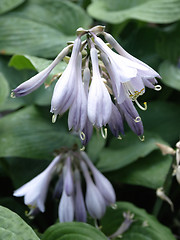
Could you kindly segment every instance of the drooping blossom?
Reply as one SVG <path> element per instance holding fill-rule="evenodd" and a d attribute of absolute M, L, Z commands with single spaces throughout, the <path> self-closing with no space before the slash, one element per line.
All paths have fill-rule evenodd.
<path fill-rule="evenodd" d="M 42 212 L 46 211 L 45 210 L 45 206 L 44 205 L 48 189 L 49 185 L 50 182 L 53 175 L 56 170 L 56 167 L 60 160 L 61 160 L 61 156 L 60 155 L 56 157 L 55 157 L 51 164 L 41 173 L 34 178 L 30 181 L 15 191 L 13 195 L 17 197 L 25 196 L 24 197 L 24 203 L 29 206 L 30 209 L 32 210 L 36 208 L 37 208 Z"/>
<path fill-rule="evenodd" d="M 139 115 L 134 105 L 134 103 L 142 110 L 147 110 L 147 103 L 141 104 L 138 98 L 145 93 L 147 87 L 158 91 L 162 88 L 157 83 L 156 78 L 161 78 L 159 74 L 149 66 L 131 55 L 123 49 L 120 45 L 110 34 L 105 32 L 103 26 L 97 26 L 87 30 L 81 28 L 77 29 L 77 37 L 73 43 L 62 51 L 49 67 L 45 69 L 32 78 L 13 90 L 13 95 L 17 97 L 27 95 L 39 87 L 45 80 L 51 71 L 59 61 L 69 53 L 70 49 L 72 50 L 69 62 L 63 73 L 56 83 L 53 93 L 51 103 L 51 111 L 53 115 L 52 121 L 55 122 L 58 115 L 61 115 L 69 110 L 68 121 L 69 130 L 77 133 L 80 137 L 82 144 L 85 145 L 89 142 L 93 132 L 93 127 L 100 129 L 103 137 L 106 138 L 107 134 L 107 125 L 115 137 L 120 138 L 124 133 L 123 121 L 125 120 L 134 133 L 143 138 L 143 124 Z M 106 41 L 111 45 L 112 49 L 99 37 L 103 35 Z M 86 40 L 81 40 L 82 35 L 86 35 Z"/>
<path fill-rule="evenodd" d="M 30 216 L 38 214 L 39 211 L 44 212 L 46 207 L 44 207 L 50 181 L 56 174 L 58 177 L 57 183 L 54 190 L 53 197 L 57 198 L 59 199 L 58 216 L 60 222 L 70 222 L 75 221 L 87 222 L 87 211 L 93 219 L 101 219 L 106 210 L 106 207 L 115 204 L 116 196 L 113 187 L 107 178 L 96 168 L 88 157 L 86 153 L 80 151 L 74 147 L 71 149 L 64 148 L 60 149 L 59 154 L 45 170 L 36 177 L 15 191 L 13 196 L 19 197 L 24 196 L 24 203 L 29 206 L 30 210 L 29 214 Z M 84 180 L 86 187 L 84 192 L 82 186 Z M 90 171 L 93 175 L 91 177 Z"/>

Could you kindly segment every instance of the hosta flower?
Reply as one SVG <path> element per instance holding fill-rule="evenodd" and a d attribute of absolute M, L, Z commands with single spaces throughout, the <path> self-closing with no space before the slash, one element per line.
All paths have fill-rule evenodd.
<path fill-rule="evenodd" d="M 88 100 L 88 116 L 91 123 L 99 128 L 103 127 L 102 126 L 107 124 L 110 118 L 112 109 L 112 104 L 110 96 L 107 89 L 104 84 L 99 71 L 97 51 L 94 46 L 92 46 L 90 51 L 91 55 L 92 67 L 93 71 L 92 80 L 89 91 Z"/>
<path fill-rule="evenodd" d="M 51 102 L 51 112 L 55 114 L 55 119 L 58 114 L 60 115 L 62 114 L 69 109 L 78 93 L 77 81 L 78 75 L 78 71 L 81 71 L 77 68 L 79 67 L 80 69 L 80 64 L 78 64 L 78 58 L 80 50 L 81 45 L 81 41 L 79 37 L 75 40 L 74 44 L 72 54 L 68 65 L 62 75 L 57 82 L 55 86 Z"/>
<path fill-rule="evenodd" d="M 83 162 L 81 162 L 81 168 L 86 181 L 86 199 L 85 197 L 86 204 L 88 211 L 92 217 L 96 219 L 100 219 L 104 214 L 106 209 L 106 205 L 105 200 L 97 187 L 93 182 L 89 174 L 86 164 Z"/>
<path fill-rule="evenodd" d="M 24 200 L 25 204 L 29 206 L 31 210 L 32 209 L 37 208 L 42 212 L 46 211 L 45 210 L 44 202 L 45 202 L 46 197 L 48 189 L 49 184 L 53 174 L 55 172 L 56 168 L 56 166 L 59 162 L 61 158 L 60 156 L 57 156 L 52 162 L 44 171 L 27 183 L 15 191 L 13 195 L 17 197 L 24 196 Z"/>
<path fill-rule="evenodd" d="M 145 85 L 155 89 L 159 91 L 159 86 L 155 88 L 154 84 L 158 81 L 156 81 L 155 77 L 160 77 L 160 75 L 147 65 L 140 61 L 136 59 L 126 52 L 119 46 L 118 49 L 117 44 L 113 44 L 116 48 L 117 52 L 119 50 L 120 55 L 112 51 L 102 40 L 102 39 L 93 34 L 94 40 L 99 49 L 104 53 L 103 59 L 106 66 L 109 74 L 111 78 L 113 90 L 117 101 L 120 105 L 124 100 L 126 95 L 134 101 L 136 101 L 137 97 L 145 92 Z"/>
<path fill-rule="evenodd" d="M 147 110 L 147 104 L 145 101 L 143 106 L 138 101 L 138 97 L 145 93 L 145 87 L 157 90 L 162 89 L 157 83 L 156 78 L 161 78 L 158 73 L 146 64 L 127 53 L 111 35 L 105 32 L 103 26 L 97 26 L 87 30 L 81 28 L 77 29 L 77 37 L 73 43 L 62 51 L 50 66 L 12 91 L 15 96 L 23 96 L 33 91 L 43 83 L 51 71 L 60 60 L 67 55 L 69 50 L 72 49 L 68 65 L 55 85 L 51 101 L 51 111 L 53 114 L 52 122 L 55 122 L 58 115 L 62 115 L 69 110 L 68 119 L 68 126 L 75 134 L 80 136 L 82 144 L 85 145 L 89 142 L 93 132 L 93 127 L 100 129 L 103 137 L 107 138 L 107 127 L 108 125 L 113 135 L 120 139 L 122 134 L 124 135 L 123 119 L 127 122 L 130 128 L 140 137 L 143 133 L 143 124 L 139 115 L 135 108 L 133 102 L 142 110 Z M 107 42 L 111 44 L 115 51 L 108 47 L 106 43 L 98 35 L 103 35 Z M 82 41 L 81 37 L 86 34 L 86 39 Z"/>
<path fill-rule="evenodd" d="M 104 215 L 107 206 L 114 204 L 116 197 L 113 187 L 107 178 L 98 170 L 96 168 L 88 157 L 86 153 L 76 150 L 75 145 L 72 149 L 62 148 L 59 154 L 45 170 L 33 179 L 14 192 L 14 196 L 21 197 L 19 196 L 24 196 L 24 203 L 29 206 L 31 210 L 28 215 L 33 216 L 37 215 L 39 211 L 44 212 L 45 210 L 44 205 L 50 181 L 53 175 L 58 175 L 58 179 L 54 189 L 53 197 L 59 198 L 58 216 L 60 222 L 71 222 L 75 220 L 77 221 L 86 222 L 87 218 L 87 211 L 93 219 L 100 219 Z M 87 184 L 84 192 L 82 186 L 83 181 Z"/>
<path fill-rule="evenodd" d="M 57 64 L 68 54 L 70 48 L 69 46 L 65 48 L 64 48 L 50 65 L 42 71 L 40 72 L 36 75 L 31 78 L 18 86 L 16 89 L 12 90 L 12 96 L 15 97 L 19 97 L 27 95 L 35 90 L 41 86 L 45 81 L 49 75 L 50 73 Z"/>
<path fill-rule="evenodd" d="M 77 60 L 78 64 L 77 71 L 77 79 L 74 80 L 77 82 L 77 94 L 71 107 L 70 107 L 68 119 L 68 123 L 69 129 L 73 128 L 76 132 L 80 131 L 81 133 L 87 121 L 87 98 L 85 92 L 85 91 L 82 80 L 82 55 L 80 52 Z"/>

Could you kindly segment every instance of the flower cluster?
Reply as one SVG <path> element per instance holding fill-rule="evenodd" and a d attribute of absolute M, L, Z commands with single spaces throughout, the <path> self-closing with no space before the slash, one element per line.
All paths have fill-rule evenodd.
<path fill-rule="evenodd" d="M 103 136 L 106 137 L 107 133 L 106 125 L 108 125 L 114 136 L 119 137 L 124 133 L 123 120 L 125 119 L 131 129 L 139 136 L 143 136 L 143 125 L 140 117 L 133 103 L 136 103 L 142 110 L 146 110 L 147 106 L 146 102 L 142 107 L 136 99 L 145 92 L 145 87 L 151 88 L 155 90 L 160 90 L 161 88 L 157 83 L 156 77 L 160 78 L 159 74 L 147 65 L 129 54 L 122 48 L 112 36 L 104 31 L 104 27 L 97 26 L 88 30 L 80 29 L 77 30 L 77 37 L 73 43 L 64 48 L 52 63 L 45 69 L 13 90 L 13 97 L 19 97 L 29 94 L 43 84 L 47 77 L 55 66 L 72 50 L 71 56 L 67 67 L 58 80 L 55 86 L 51 102 L 51 111 L 53 114 L 53 123 L 58 115 L 61 115 L 69 109 L 68 122 L 69 130 L 72 129 L 79 134 L 83 144 L 87 144 L 92 134 L 93 126 L 101 130 Z M 97 35 L 102 35 L 108 43 L 107 44 Z M 82 41 L 81 37 L 86 34 L 86 40 Z M 114 52 L 111 48 L 114 48 Z"/>
<path fill-rule="evenodd" d="M 115 204 L 116 199 L 114 190 L 111 184 L 105 176 L 100 173 L 90 160 L 85 152 L 78 151 L 75 149 L 71 150 L 63 148 L 46 169 L 33 179 L 15 191 L 13 195 L 17 197 L 24 196 L 24 203 L 29 206 L 30 210 L 29 215 L 36 215 L 39 211 L 44 212 L 45 210 L 45 201 L 49 185 L 52 178 L 55 174 L 58 175 L 58 180 L 54 192 L 54 196 L 61 199 L 60 200 L 58 213 L 60 222 L 70 222 L 74 220 L 84 222 L 86 222 L 87 216 L 86 208 L 92 218 L 99 219 L 104 215 L 107 206 Z M 83 193 L 82 186 L 83 182 L 81 179 L 82 174 L 85 181 L 86 186 L 85 199 Z"/>

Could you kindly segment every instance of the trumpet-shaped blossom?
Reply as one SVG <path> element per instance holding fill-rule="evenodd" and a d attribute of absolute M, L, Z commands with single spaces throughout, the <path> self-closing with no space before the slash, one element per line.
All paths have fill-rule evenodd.
<path fill-rule="evenodd" d="M 29 94 L 41 86 L 45 81 L 55 66 L 68 54 L 70 47 L 69 45 L 68 47 L 64 48 L 50 65 L 42 71 L 40 72 L 36 75 L 31 78 L 18 86 L 16 89 L 12 90 L 12 96 L 15 97 L 19 97 L 24 96 Z"/>
<path fill-rule="evenodd" d="M 63 114 L 63 113 L 69 109 L 78 93 L 77 89 L 77 81 L 76 81 L 78 77 L 78 67 L 81 67 L 78 63 L 78 58 L 80 50 L 81 44 L 81 40 L 78 36 L 75 41 L 74 44 L 71 57 L 67 67 L 66 68 L 62 75 L 57 82 L 54 88 L 54 90 L 51 102 L 51 111 L 55 116 Z"/>
<path fill-rule="evenodd" d="M 99 71 L 98 62 L 97 50 L 93 46 L 91 49 L 91 58 L 93 71 L 92 82 L 90 86 L 88 98 L 88 116 L 91 123 L 99 128 L 103 127 L 102 126 L 107 124 L 110 118 L 112 109 L 112 104 L 110 96 L 107 89 L 104 84 Z"/>
<path fill-rule="evenodd" d="M 96 219 L 100 219 L 104 214 L 106 209 L 106 205 L 105 200 L 97 187 L 93 182 L 89 174 L 86 164 L 83 162 L 81 162 L 81 168 L 86 181 L 86 199 L 85 197 L 86 204 L 88 211 L 92 217 Z"/>
<path fill-rule="evenodd" d="M 81 74 L 82 68 L 82 55 L 80 52 L 78 57 L 77 78 L 76 80 L 77 84 L 77 95 L 76 95 L 73 103 L 69 111 L 68 122 L 69 129 L 73 128 L 76 132 L 80 131 L 81 133 L 85 125 L 87 118 L 87 98 L 85 92 L 85 91 L 82 80 L 82 72 Z"/>
<path fill-rule="evenodd" d="M 66 56 L 72 47 L 72 50 L 69 62 L 65 70 L 55 85 L 51 101 L 51 111 L 53 114 L 52 122 L 56 121 L 57 115 L 61 115 L 69 109 L 68 122 L 68 128 L 79 134 L 82 144 L 85 145 L 89 142 L 93 132 L 93 127 L 100 129 L 103 137 L 106 138 L 107 128 L 107 124 L 115 137 L 120 138 L 120 134 L 124 134 L 123 121 L 124 119 L 133 131 L 140 137 L 143 133 L 143 126 L 141 119 L 134 106 L 133 101 L 142 110 L 146 110 L 147 106 L 146 102 L 142 105 L 138 102 L 138 97 L 144 94 L 147 87 L 158 91 L 162 88 L 157 83 L 156 78 L 160 78 L 159 74 L 145 63 L 137 59 L 124 50 L 112 36 L 104 31 L 104 27 L 97 26 L 87 30 L 80 28 L 76 30 L 78 36 L 74 42 L 63 50 L 52 63 L 49 67 L 19 86 L 13 90 L 13 95 L 19 97 L 30 93 L 40 86 L 45 80 L 51 71 L 61 59 Z M 103 35 L 107 42 L 110 43 L 114 51 L 98 36 Z M 86 35 L 86 40 L 81 41 L 82 35 Z M 106 129 L 103 131 L 103 126 Z"/>
<path fill-rule="evenodd" d="M 50 181 L 53 175 L 57 174 L 59 178 L 58 178 L 53 195 L 53 197 L 60 199 L 59 201 L 58 214 L 60 222 L 70 222 L 75 220 L 77 221 L 86 222 L 87 218 L 87 212 L 89 212 L 90 216 L 95 219 L 100 219 L 104 214 L 108 205 L 114 204 L 116 199 L 114 190 L 109 180 L 98 171 L 88 157 L 86 153 L 79 151 L 74 146 L 73 149 L 68 149 L 62 148 L 59 154 L 45 170 L 33 179 L 14 192 L 14 196 L 21 197 L 19 196 L 24 196 L 24 203 L 29 206 L 31 210 L 30 209 L 29 215 L 37 215 L 39 211 L 44 212 L 45 210 L 44 205 Z M 86 184 L 86 191 L 83 192 L 81 184 L 82 185 L 83 180 Z M 89 172 L 93 173 L 91 177 Z"/>
<path fill-rule="evenodd" d="M 13 195 L 17 197 L 24 196 L 24 200 L 25 204 L 29 206 L 31 210 L 32 209 L 37 208 L 42 212 L 46 211 L 45 210 L 44 202 L 45 202 L 46 197 L 48 189 L 49 184 L 53 174 L 55 172 L 56 168 L 56 166 L 59 162 L 61 158 L 60 156 L 57 156 L 47 168 L 41 173 L 33 179 L 15 191 Z"/>

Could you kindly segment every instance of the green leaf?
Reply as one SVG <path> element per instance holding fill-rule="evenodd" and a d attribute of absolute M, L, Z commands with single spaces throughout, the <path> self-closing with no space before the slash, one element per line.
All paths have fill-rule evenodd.
<path fill-rule="evenodd" d="M 144 186 L 149 188 L 156 189 L 162 186 L 165 181 L 166 178 L 170 168 L 172 164 L 172 156 L 166 155 L 168 156 L 164 156 L 159 152 L 161 151 L 154 151 L 146 157 L 135 162 L 117 171 L 107 174 L 111 177 L 108 177 L 113 181 L 121 182 L 135 185 Z"/>
<path fill-rule="evenodd" d="M 67 223 L 59 223 L 54 225 L 47 229 L 42 238 L 42 240 L 107 240 L 106 236 L 100 231 L 97 228 L 93 227 L 92 226 L 85 223 L 75 222 Z"/>
<path fill-rule="evenodd" d="M 147 213 L 145 210 L 138 208 L 132 204 L 127 202 L 117 202 L 117 207 L 116 209 L 108 208 L 106 214 L 101 221 L 102 229 L 103 232 L 108 236 L 112 234 L 117 230 L 124 220 L 123 215 L 124 212 L 128 212 L 128 211 L 132 214 L 134 214 L 134 220 L 135 220 L 130 227 L 123 235 L 123 240 L 175 240 L 174 236 L 168 228 L 159 223 L 155 217 Z M 119 239 L 118 237 L 115 239 Z"/>
<path fill-rule="evenodd" d="M 163 61 L 159 67 L 159 72 L 162 78 L 161 81 L 166 85 L 169 87 L 173 88 L 180 91 L 180 68 L 177 66 L 168 61 Z"/>
<path fill-rule="evenodd" d="M 127 1 L 121 0 L 93 0 L 91 4 L 89 5 L 88 10 L 89 15 L 96 19 L 103 20 L 103 21 L 115 24 L 131 19 L 135 19 L 155 23 L 170 23 L 176 21 L 180 19 L 180 1 L 178 0 L 125 0 Z"/>
<path fill-rule="evenodd" d="M 149 102 L 148 105 L 148 110 L 146 111 L 141 111 L 141 113 L 140 114 L 144 124 L 144 129 L 148 131 L 153 132 L 157 134 L 165 141 L 174 146 L 175 142 L 177 142 L 179 138 L 180 131 L 179 122 L 180 111 L 179 104 L 178 104 L 171 102 L 167 102 L 155 101 L 153 102 Z M 166 94 L 166 92 L 163 93 Z M 145 134 L 146 136 L 146 131 Z"/>
<path fill-rule="evenodd" d="M 180 26 L 179 22 L 176 22 L 176 23 L 166 27 L 162 28 L 161 29 L 161 34 L 157 37 L 156 35 L 156 50 L 159 55 L 165 60 L 168 60 L 176 64 L 179 60 L 180 52 Z"/>
<path fill-rule="evenodd" d="M 101 135 L 100 132 L 96 132 L 96 134 L 93 134 L 91 139 L 89 143 L 88 142 L 87 151 L 88 155 L 93 162 L 97 162 L 96 161 L 101 151 L 103 151 L 103 149 L 105 145 L 106 141 L 105 140 Z"/>
<path fill-rule="evenodd" d="M 54 150 L 58 149 L 63 146 L 69 147 L 78 142 L 78 138 L 71 135 L 66 131 L 66 122 L 64 126 L 62 119 L 54 124 L 51 123 L 51 114 L 46 111 L 43 113 L 41 108 L 33 107 L 28 107 L 11 114 L 4 117 L 0 119 L 0 130 L 1 134 L 0 143 L 0 156 L 3 157 L 11 157 L 9 156 L 42 159 L 52 159 L 52 155 Z"/>
<path fill-rule="evenodd" d="M 44 57 L 53 57 L 57 55 L 66 45 L 66 41 L 74 40 L 74 36 L 66 36 L 61 32 L 47 25 L 35 21 L 14 16 L 4 16 L 0 18 L 0 33 L 1 31 L 0 40 L 0 49 L 1 53 L 6 54 L 23 54 L 34 55 Z"/>
<path fill-rule="evenodd" d="M 25 54 L 38 56 L 50 58 L 50 57 L 54 57 L 65 47 L 67 42 L 75 39 L 75 30 L 82 25 L 82 27 L 87 27 L 91 23 L 91 19 L 88 16 L 83 9 L 76 5 L 67 1 L 57 1 L 55 0 L 51 1 L 45 0 L 47 1 L 41 1 L 36 4 L 31 1 L 26 2 L 22 7 L 4 16 L 0 17 L 0 49 L 1 53 L 6 54 Z"/>
<path fill-rule="evenodd" d="M 37 240 L 39 239 L 32 229 L 15 213 L 4 207 L 0 206 L 0 240 Z"/>
<path fill-rule="evenodd" d="M 0 87 L 1 85 L 0 90 L 0 105 L 5 101 L 9 93 L 9 86 L 7 81 L 4 77 L 2 73 L 0 73 Z"/>
<path fill-rule="evenodd" d="M 73 3 L 69 1 L 63 0 L 30 0 L 32 1 L 28 2 L 21 8 L 15 9 L 17 10 L 13 12 L 13 15 L 23 17 L 21 18 L 26 18 L 34 21 L 34 19 L 39 22 L 50 26 L 59 30 L 65 34 L 66 35 L 75 35 L 76 29 L 79 27 L 87 28 L 91 25 L 92 21 L 92 20 L 82 8 L 76 4 Z"/>
<path fill-rule="evenodd" d="M 7 12 L 18 6 L 24 2 L 26 0 L 1 0 L 0 3 L 0 14 Z"/>
<path fill-rule="evenodd" d="M 162 142 L 161 138 L 153 134 L 147 133 L 145 135 L 145 140 L 144 142 L 140 141 L 136 135 L 134 133 L 130 132 L 125 135 L 122 140 L 113 139 L 110 144 L 109 148 L 105 149 L 100 153 L 99 157 L 99 161 L 97 162 L 97 166 L 101 171 L 105 172 L 121 168 L 137 160 L 138 158 L 147 156 L 150 153 L 154 150 L 157 149 L 156 142 Z"/>

